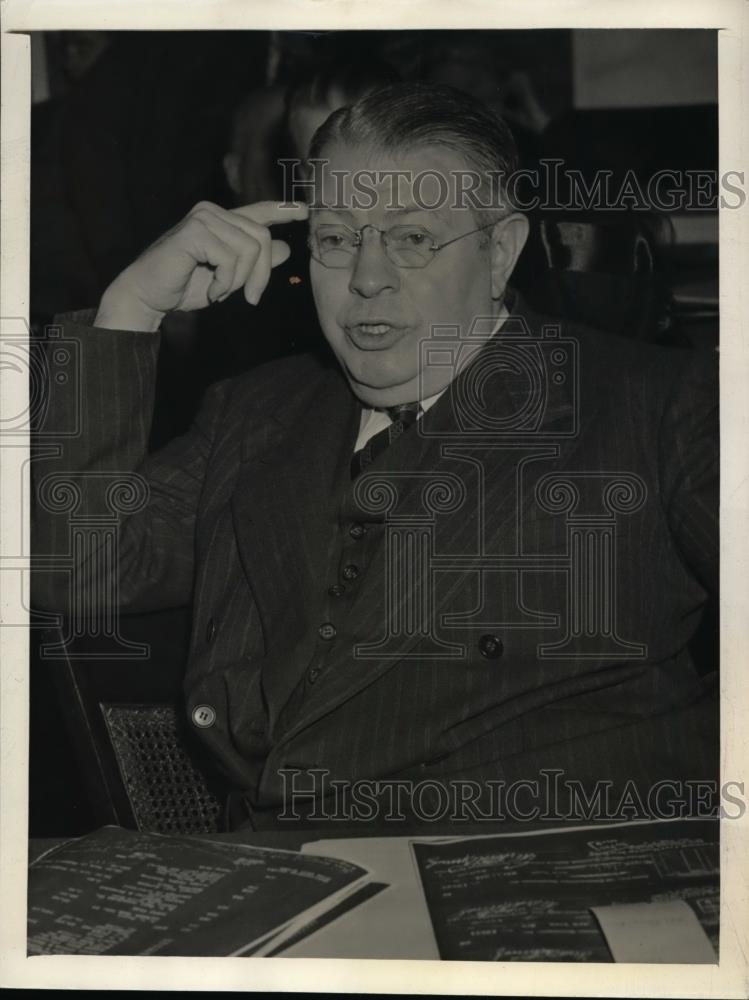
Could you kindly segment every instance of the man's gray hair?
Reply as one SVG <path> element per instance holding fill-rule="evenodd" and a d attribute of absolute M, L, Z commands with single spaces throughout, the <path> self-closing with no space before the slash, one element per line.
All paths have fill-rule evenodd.
<path fill-rule="evenodd" d="M 336 142 L 370 146 L 383 151 L 395 153 L 429 145 L 441 146 L 452 150 L 462 156 L 469 171 L 475 171 L 481 180 L 475 194 L 481 204 L 490 208 L 474 208 L 477 224 L 482 225 L 494 221 L 512 207 L 508 202 L 504 180 L 518 169 L 518 153 L 514 138 L 507 124 L 488 107 L 468 94 L 446 86 L 420 82 L 393 84 L 368 93 L 351 105 L 337 110 L 322 124 L 313 137 L 308 160 L 324 159 L 324 150 Z"/>

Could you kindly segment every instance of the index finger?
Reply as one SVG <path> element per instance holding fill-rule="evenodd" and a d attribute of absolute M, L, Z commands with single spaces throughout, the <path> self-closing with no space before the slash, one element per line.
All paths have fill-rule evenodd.
<path fill-rule="evenodd" d="M 234 212 L 249 221 L 262 225 L 266 225 L 305 220 L 309 217 L 309 206 L 305 203 L 287 201 L 283 202 L 262 201 L 233 209 Z"/>

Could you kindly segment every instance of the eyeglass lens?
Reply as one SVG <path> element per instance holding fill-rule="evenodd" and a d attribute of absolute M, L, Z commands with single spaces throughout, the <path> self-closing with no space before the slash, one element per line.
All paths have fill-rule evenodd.
<path fill-rule="evenodd" d="M 379 230 L 384 248 L 388 256 L 398 267 L 422 267 L 429 263 L 437 246 L 436 240 L 428 230 L 414 226 L 395 226 L 383 232 Z M 348 267 L 361 244 L 363 230 L 358 233 L 342 225 L 321 225 L 310 236 L 310 248 L 313 256 L 327 267 Z"/>

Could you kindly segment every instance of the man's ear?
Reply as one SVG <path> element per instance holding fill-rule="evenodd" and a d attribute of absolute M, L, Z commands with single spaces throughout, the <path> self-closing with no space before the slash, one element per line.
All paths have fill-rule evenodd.
<path fill-rule="evenodd" d="M 231 152 L 225 155 L 222 161 L 226 180 L 229 187 L 235 195 L 241 195 L 241 190 L 240 165 L 241 163 L 239 153 Z"/>
<path fill-rule="evenodd" d="M 512 213 L 501 220 L 494 226 L 491 232 L 491 251 L 492 297 L 496 299 L 501 298 L 527 239 L 529 230 L 529 225 L 527 217 L 520 213 Z"/>

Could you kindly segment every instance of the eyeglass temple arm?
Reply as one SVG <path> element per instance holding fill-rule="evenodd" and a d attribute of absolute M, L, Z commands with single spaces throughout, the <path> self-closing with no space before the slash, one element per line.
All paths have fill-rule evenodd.
<path fill-rule="evenodd" d="M 431 248 L 433 252 L 436 252 L 451 244 L 468 236 L 494 226 L 497 222 L 492 222 L 469 231 L 442 243 Z"/>

